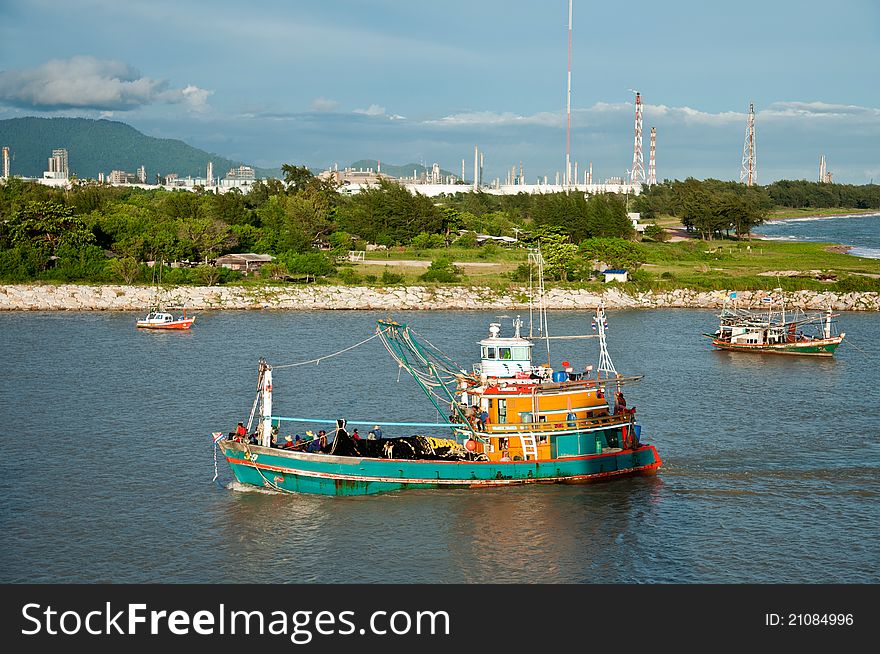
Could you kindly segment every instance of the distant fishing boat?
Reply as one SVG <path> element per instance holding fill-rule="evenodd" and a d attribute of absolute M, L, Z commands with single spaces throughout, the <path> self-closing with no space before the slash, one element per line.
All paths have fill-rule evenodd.
<path fill-rule="evenodd" d="M 480 361 L 469 373 L 403 323 L 379 321 L 372 339 L 378 337 L 399 366 L 411 374 L 445 422 L 420 423 L 332 420 L 282 417 L 273 412 L 272 365 L 260 360 L 257 392 L 246 428 L 233 433 L 214 432 L 215 454 L 220 450 L 239 483 L 278 491 L 335 495 L 356 495 L 415 488 L 480 488 L 537 483 L 580 483 L 640 474 L 655 474 L 662 463 L 655 446 L 643 443 L 634 408 L 627 408 L 621 387 L 642 377 L 618 375 L 607 351 L 605 335 L 607 321 L 603 307 L 599 307 L 592 322 L 596 334 L 580 336 L 600 339 L 600 358 L 594 377 L 591 364 L 578 373 L 566 360 L 558 371 L 549 366 L 549 337 L 546 333 L 546 311 L 542 311 L 542 336 L 532 338 L 521 335 L 522 320 L 515 319 L 513 336 L 502 337 L 500 323 L 489 324 L 489 336 L 480 341 Z M 295 443 L 279 437 L 282 425 L 290 421 L 328 427 L 328 433 Z M 413 434 L 395 438 L 363 438 L 350 428 L 357 425 L 390 427 Z M 546 336 L 548 365 L 534 365 L 532 358 L 534 345 Z M 261 407 L 257 429 L 250 434 L 258 403 Z M 445 432 L 443 436 L 423 435 L 424 428 Z"/>
<path fill-rule="evenodd" d="M 159 273 L 154 272 L 154 304 L 145 317 L 136 321 L 136 327 L 148 329 L 173 330 L 187 330 L 191 328 L 195 320 L 195 316 L 187 317 L 185 306 L 182 315 L 176 317 L 171 313 L 165 310 L 160 301 L 161 273 L 164 265 L 161 260 L 157 264 Z"/>
<path fill-rule="evenodd" d="M 719 315 L 719 328 L 713 333 L 703 335 L 712 339 L 712 345 L 717 349 L 730 351 L 831 357 L 844 338 L 845 332 L 837 333 L 836 319 L 840 314 L 834 314 L 830 308 L 826 312 L 805 313 L 801 311 L 787 312 L 782 301 L 779 309 L 775 310 L 770 296 L 761 299 L 767 306 L 766 312 L 729 306 L 728 300 L 736 300 L 736 293 L 731 293 Z"/>
<path fill-rule="evenodd" d="M 137 320 L 136 325 L 139 328 L 155 329 L 174 330 L 183 330 L 190 329 L 195 320 L 195 316 L 186 317 L 186 309 L 184 309 L 183 315 L 176 317 L 171 313 L 155 310 L 148 313 L 143 319 Z"/>

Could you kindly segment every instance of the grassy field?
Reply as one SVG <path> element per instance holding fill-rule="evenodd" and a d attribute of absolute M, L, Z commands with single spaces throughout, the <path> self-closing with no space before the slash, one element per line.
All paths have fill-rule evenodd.
<path fill-rule="evenodd" d="M 635 275 L 635 280 L 626 285 L 628 290 L 648 290 L 662 291 L 683 288 L 702 290 L 738 289 L 753 290 L 781 287 L 785 290 L 880 291 L 880 260 L 861 258 L 829 250 L 832 244 L 762 240 L 742 241 L 724 240 L 706 241 L 692 239 L 668 243 L 643 242 L 648 261 Z M 521 284 L 511 280 L 510 273 L 527 260 L 527 250 L 520 248 L 499 248 L 495 250 L 448 248 L 417 251 L 399 248 L 391 251 L 368 253 L 365 262 L 342 263 L 336 276 L 329 281 L 351 285 L 360 284 L 381 285 L 384 271 L 400 277 L 399 284 L 422 284 L 418 277 L 424 273 L 431 260 L 448 256 L 463 272 L 461 283 L 488 286 L 500 289 Z M 598 289 L 605 285 L 599 281 L 563 284 Z M 563 285 L 548 280 L 548 286 Z"/>
<path fill-rule="evenodd" d="M 832 244 L 756 240 L 750 241 L 711 241 L 692 240 L 672 243 L 643 243 L 648 251 L 648 262 L 644 267 L 654 279 L 653 288 L 670 289 L 684 287 L 706 289 L 764 289 L 777 286 L 789 290 L 880 290 L 880 260 L 862 258 L 827 250 Z M 761 273 L 781 273 L 778 277 Z M 799 272 L 799 276 L 789 276 L 792 271 Z"/>

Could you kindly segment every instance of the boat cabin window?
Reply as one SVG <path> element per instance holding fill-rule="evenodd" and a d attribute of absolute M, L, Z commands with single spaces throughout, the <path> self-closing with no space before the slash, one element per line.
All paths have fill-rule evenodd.
<path fill-rule="evenodd" d="M 498 359 L 504 359 L 508 360 L 511 359 L 511 348 L 507 347 L 503 347 L 498 349 L 499 355 Z"/>
<path fill-rule="evenodd" d="M 482 358 L 487 359 L 496 359 L 496 349 L 497 348 L 493 347 L 483 346 Z"/>
<path fill-rule="evenodd" d="M 530 347 L 514 347 L 510 348 L 513 359 L 520 360 L 530 360 Z"/>
<path fill-rule="evenodd" d="M 507 399 L 498 399 L 498 423 L 507 423 Z"/>

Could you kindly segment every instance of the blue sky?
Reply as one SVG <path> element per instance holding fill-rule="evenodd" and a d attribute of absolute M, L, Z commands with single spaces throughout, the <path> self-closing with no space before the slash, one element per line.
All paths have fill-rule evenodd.
<path fill-rule="evenodd" d="M 502 177 L 522 160 L 527 181 L 553 176 L 564 167 L 568 0 L 545 2 L 443 0 L 432 4 L 389 0 L 309 2 L 54 0 L 0 1 L 0 119 L 25 115 L 105 117 L 123 121 L 150 135 L 180 139 L 211 152 L 272 168 L 288 162 L 317 168 L 371 157 L 389 163 L 435 163 L 458 174 L 463 158 L 470 178 L 475 144 L 485 153 L 485 178 Z M 644 153 L 647 166 L 649 128 L 657 128 L 657 174 L 660 179 L 706 178 L 739 179 L 748 104 L 756 103 L 758 180 L 817 178 L 819 155 L 824 153 L 836 182 L 880 182 L 880 4 L 874 0 L 731 2 L 631 0 L 625 4 L 574 0 L 572 159 L 583 169 L 592 160 L 595 180 L 625 175 L 633 160 L 633 88 L 642 92 L 644 111 Z"/>

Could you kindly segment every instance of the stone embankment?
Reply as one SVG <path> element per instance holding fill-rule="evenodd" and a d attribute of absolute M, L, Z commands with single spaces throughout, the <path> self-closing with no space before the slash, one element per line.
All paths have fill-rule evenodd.
<path fill-rule="evenodd" d="M 469 310 L 489 309 L 513 310 L 528 308 L 528 288 L 501 291 L 475 286 L 449 287 L 409 287 L 279 286 L 251 287 L 223 286 L 219 287 L 176 287 L 163 290 L 159 298 L 161 305 L 176 311 L 184 307 L 190 310 L 285 309 L 300 310 Z M 0 286 L 0 310 L 145 311 L 156 303 L 157 295 L 152 287 L 111 285 L 99 286 L 34 284 Z M 553 288 L 546 293 L 546 304 L 549 309 L 590 309 L 602 302 L 610 308 L 719 308 L 727 296 L 727 291 L 697 291 L 682 289 L 660 293 L 648 292 L 629 295 L 616 288 L 607 288 L 601 294 L 588 290 Z M 880 293 L 843 293 L 799 291 L 784 293 L 786 308 L 880 311 Z M 739 291 L 737 301 L 740 307 L 763 306 L 760 301 L 768 293 Z M 778 300 L 781 294 L 774 292 L 773 297 Z"/>

